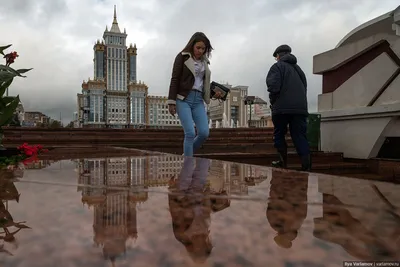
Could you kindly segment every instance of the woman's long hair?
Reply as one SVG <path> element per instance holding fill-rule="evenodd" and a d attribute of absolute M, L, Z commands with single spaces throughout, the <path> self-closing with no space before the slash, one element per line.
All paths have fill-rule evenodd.
<path fill-rule="evenodd" d="M 211 56 L 211 52 L 213 49 L 213 48 L 209 40 L 206 35 L 202 32 L 198 32 L 194 33 L 185 47 L 182 51 L 183 52 L 189 52 L 193 56 L 194 45 L 198 42 L 203 42 L 205 45 L 205 54 L 209 59 Z"/>

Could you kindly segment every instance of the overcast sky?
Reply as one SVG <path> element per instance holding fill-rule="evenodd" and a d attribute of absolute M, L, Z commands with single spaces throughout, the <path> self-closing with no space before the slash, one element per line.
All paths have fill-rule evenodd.
<path fill-rule="evenodd" d="M 10 95 L 19 94 L 26 110 L 43 112 L 54 118 L 60 118 L 60 111 L 64 122 L 70 121 L 76 108 L 76 94 L 81 92 L 81 82 L 93 76 L 93 46 L 96 39 L 101 39 L 106 26 L 111 27 L 113 16 L 113 6 L 117 4 L 117 17 L 121 30 L 126 28 L 128 36 L 128 43 L 136 43 L 138 48 L 138 78 L 147 84 L 151 95 L 167 95 L 173 59 L 184 46 L 195 31 L 203 31 L 209 38 L 214 48 L 211 62 L 212 80 L 237 85 L 249 85 L 249 95 L 257 95 L 268 100 L 265 83 L 265 76 L 274 60 L 272 56 L 273 51 L 279 44 L 288 43 L 298 59 L 298 64 L 304 69 L 309 81 L 309 103 L 311 111 L 316 111 L 317 96 L 321 91 L 321 76 L 312 75 L 312 56 L 334 48 L 341 38 L 358 25 L 377 16 L 397 8 L 398 0 L 245 0 L 132 0 L 0 0 L 0 21 L 1 45 L 13 44 L 12 51 L 17 51 L 20 56 L 12 67 L 19 68 L 34 68 L 25 79 L 17 79 L 10 89 Z"/>

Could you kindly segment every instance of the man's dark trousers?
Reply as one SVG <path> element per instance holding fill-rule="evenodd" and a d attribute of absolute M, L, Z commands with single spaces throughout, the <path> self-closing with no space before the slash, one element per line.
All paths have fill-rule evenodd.
<path fill-rule="evenodd" d="M 274 144 L 275 148 L 279 151 L 287 151 L 287 144 L 285 138 L 287 131 L 288 125 L 292 140 L 298 154 L 302 159 L 305 157 L 309 157 L 310 152 L 309 145 L 307 138 L 307 117 L 309 117 L 305 115 L 293 114 L 278 114 L 272 115 L 272 119 L 274 126 Z"/>

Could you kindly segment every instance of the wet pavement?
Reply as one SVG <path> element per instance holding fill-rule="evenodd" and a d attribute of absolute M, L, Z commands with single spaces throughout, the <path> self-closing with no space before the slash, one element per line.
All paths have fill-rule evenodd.
<path fill-rule="evenodd" d="M 215 267 L 256 266 L 343 266 L 343 261 L 380 260 L 378 261 L 400 260 L 400 186 L 383 182 L 373 182 L 350 178 L 282 170 L 265 167 L 197 158 L 185 158 L 174 155 L 137 153 L 133 156 L 103 158 L 99 157 L 73 160 L 50 161 L 44 160 L 23 170 L 16 170 L 14 174 L 1 172 L 0 180 L 0 266 L 14 267 L 21 266 L 37 267 L 152 266 L 211 266 Z"/>

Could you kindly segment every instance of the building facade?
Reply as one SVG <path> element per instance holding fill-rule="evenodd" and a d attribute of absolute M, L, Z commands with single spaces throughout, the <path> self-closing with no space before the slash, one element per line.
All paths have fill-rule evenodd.
<path fill-rule="evenodd" d="M 127 38 L 126 29 L 122 33 L 117 22 L 116 8 L 114 6 L 114 17 L 112 25 L 110 29 L 106 26 L 103 36 L 103 40 L 97 40 L 93 48 L 94 52 L 94 78 L 82 82 L 82 93 L 77 95 L 78 107 L 78 119 L 80 127 L 103 128 L 135 128 L 145 124 L 146 110 L 146 99 L 148 92 L 148 86 L 137 79 L 137 49 L 136 45 L 127 46 Z"/>
<path fill-rule="evenodd" d="M 218 100 L 212 99 L 209 106 L 209 118 L 212 122 L 213 129 L 219 125 L 222 125 L 224 120 L 229 123 L 229 127 L 235 128 L 240 127 L 247 127 L 248 116 L 247 112 L 247 108 L 244 104 L 244 100 L 248 93 L 248 86 L 237 86 L 233 87 L 228 84 L 223 85 L 230 88 L 230 92 L 227 97 L 226 101 L 221 102 Z"/>
<path fill-rule="evenodd" d="M 21 126 L 30 127 L 34 127 L 44 125 L 48 125 L 52 122 L 51 121 L 50 117 L 47 116 L 41 112 L 35 112 L 25 111 L 24 114 L 24 118 L 22 122 L 21 121 Z"/>
<path fill-rule="evenodd" d="M 247 105 L 247 110 L 249 121 L 249 126 L 252 127 L 260 128 L 267 127 L 273 127 L 271 112 L 271 110 L 268 104 L 255 104 L 251 105 Z M 264 100 L 261 99 L 262 103 Z"/>
<path fill-rule="evenodd" d="M 148 115 L 146 118 L 146 124 L 150 127 L 159 128 L 163 128 L 180 127 L 181 125 L 177 113 L 174 117 L 169 114 L 167 102 L 167 97 L 163 96 L 147 96 L 147 105 Z"/>

